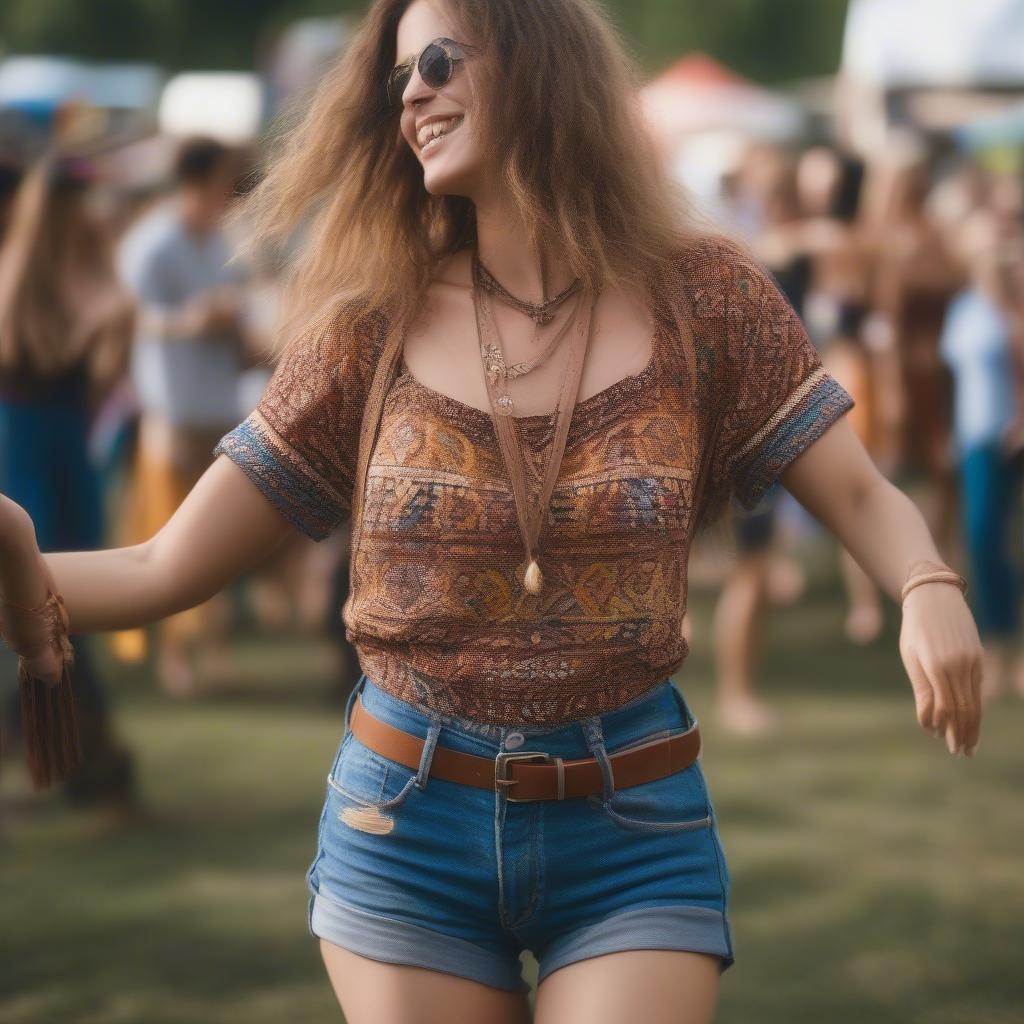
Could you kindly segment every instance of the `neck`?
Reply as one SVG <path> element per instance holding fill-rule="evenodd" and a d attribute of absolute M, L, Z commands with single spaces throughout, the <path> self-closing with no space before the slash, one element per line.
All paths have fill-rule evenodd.
<path fill-rule="evenodd" d="M 529 232 L 509 208 L 496 202 L 476 204 L 476 219 L 479 259 L 497 280 L 513 295 L 528 302 L 538 303 L 557 294 L 570 284 L 575 276 L 564 260 L 552 251 L 545 252 L 547 283 L 545 297 L 539 258 L 530 245 Z"/>

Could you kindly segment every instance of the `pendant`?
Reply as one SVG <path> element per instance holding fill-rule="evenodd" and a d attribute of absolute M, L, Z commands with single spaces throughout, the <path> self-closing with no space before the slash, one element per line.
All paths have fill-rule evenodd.
<path fill-rule="evenodd" d="M 540 593 L 543 583 L 543 576 L 536 560 L 535 559 L 530 562 L 524 576 L 524 587 L 529 593 L 534 594 Z"/>

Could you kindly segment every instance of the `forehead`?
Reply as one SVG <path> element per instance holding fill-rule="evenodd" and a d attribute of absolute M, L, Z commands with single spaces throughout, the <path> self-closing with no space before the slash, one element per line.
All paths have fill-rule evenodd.
<path fill-rule="evenodd" d="M 431 41 L 441 36 L 459 38 L 447 13 L 441 4 L 427 0 L 414 0 L 406 10 L 399 22 L 396 35 L 395 64 L 400 63 L 415 56 Z"/>

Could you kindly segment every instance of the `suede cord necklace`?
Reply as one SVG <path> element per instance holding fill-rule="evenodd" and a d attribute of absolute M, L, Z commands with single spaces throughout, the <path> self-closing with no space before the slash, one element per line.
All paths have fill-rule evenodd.
<path fill-rule="evenodd" d="M 513 305 L 535 319 L 539 327 L 553 319 L 552 304 L 560 303 L 578 291 L 579 296 L 568 317 L 539 356 L 509 369 L 505 363 L 489 297 L 495 279 L 483 268 L 474 250 L 472 293 L 480 348 L 495 431 L 509 477 L 526 556 L 526 566 L 522 578 L 525 591 L 539 595 L 543 585 L 543 577 L 538 560 L 538 541 L 563 455 L 572 413 L 578 394 L 584 360 L 592 331 L 597 292 L 579 287 L 578 280 L 553 299 L 537 305 L 516 299 Z M 512 413 L 514 404 L 504 384 L 513 376 L 520 376 L 544 362 L 567 333 L 570 339 L 555 414 L 556 420 L 546 465 L 540 480 L 527 481 L 528 472 L 520 430 Z"/>

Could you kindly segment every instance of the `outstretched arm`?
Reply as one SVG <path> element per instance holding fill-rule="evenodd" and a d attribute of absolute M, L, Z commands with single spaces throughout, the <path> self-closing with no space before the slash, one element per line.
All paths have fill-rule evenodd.
<path fill-rule="evenodd" d="M 77 633 L 131 628 L 151 623 L 171 614 L 202 603 L 242 573 L 267 557 L 293 529 L 239 467 L 222 455 L 206 471 L 162 529 L 147 542 L 129 547 L 103 550 L 38 554 L 28 518 L 19 507 L 7 501 L 0 529 L 4 536 L 4 557 L 0 567 L 0 592 L 16 603 L 35 606 L 45 597 L 47 572 L 53 588 L 63 596 L 70 621 L 70 631 Z"/>
<path fill-rule="evenodd" d="M 880 474 L 846 417 L 841 417 L 779 475 L 784 486 L 838 539 L 875 583 L 899 604 L 901 589 L 912 567 L 920 561 L 943 562 L 921 513 L 912 500 Z M 972 757 L 980 734 L 982 649 L 977 628 L 963 595 L 958 588 L 944 583 L 929 583 L 912 588 L 902 606 L 900 653 L 914 692 L 919 723 L 923 728 L 944 736 L 951 754 L 962 750 Z"/>

